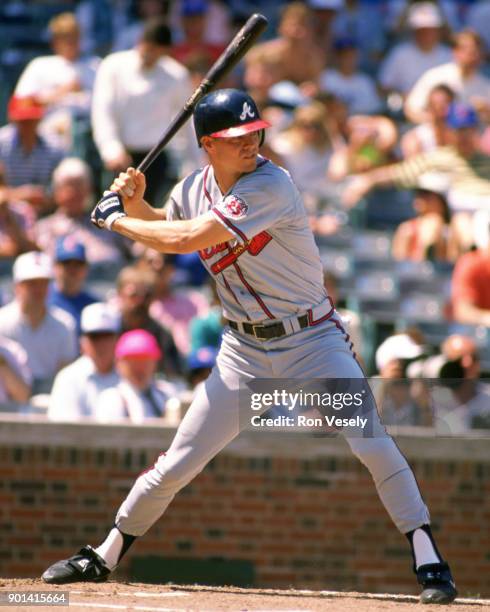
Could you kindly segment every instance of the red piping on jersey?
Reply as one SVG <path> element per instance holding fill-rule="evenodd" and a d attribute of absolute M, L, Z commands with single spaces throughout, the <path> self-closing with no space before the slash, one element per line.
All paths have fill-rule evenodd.
<path fill-rule="evenodd" d="M 234 232 L 239 235 L 244 242 L 248 242 L 248 239 L 244 233 L 238 228 L 226 217 L 216 208 L 212 208 L 211 211 L 215 214 Z"/>
<path fill-rule="evenodd" d="M 275 318 L 269 310 L 259 295 L 255 291 L 251 285 L 247 282 L 238 264 L 234 261 L 233 265 L 240 279 L 251 295 L 253 296 L 264 312 L 271 320 Z"/>
<path fill-rule="evenodd" d="M 357 355 L 355 351 L 353 349 L 353 342 L 349 342 L 350 335 L 347 333 L 341 323 L 335 318 L 332 319 L 332 320 L 338 329 L 343 333 L 345 342 L 349 344 L 349 349 L 352 353 L 355 360 L 357 361 Z"/>
<path fill-rule="evenodd" d="M 330 302 L 331 308 L 329 312 L 317 320 L 313 320 L 313 314 L 312 309 L 307 309 L 308 322 L 309 326 L 315 326 L 331 318 L 335 311 L 335 307 L 331 298 L 328 295 L 327 298 Z"/>
<path fill-rule="evenodd" d="M 204 195 L 212 205 L 212 200 L 209 192 L 206 185 L 209 171 L 210 165 L 207 165 L 205 170 L 203 180 L 203 185 Z"/>
<path fill-rule="evenodd" d="M 228 282 L 224 274 L 222 272 L 222 277 L 225 285 L 228 290 L 231 294 L 239 306 L 243 308 L 239 301 Z"/>

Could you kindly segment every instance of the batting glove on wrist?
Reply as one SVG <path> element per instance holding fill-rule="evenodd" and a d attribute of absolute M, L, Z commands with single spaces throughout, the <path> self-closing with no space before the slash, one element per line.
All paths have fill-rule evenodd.
<path fill-rule="evenodd" d="M 113 224 L 116 219 L 127 216 L 125 212 L 121 197 L 116 192 L 108 192 L 96 205 L 91 214 L 91 222 L 100 229 L 104 229 L 111 230 Z"/>

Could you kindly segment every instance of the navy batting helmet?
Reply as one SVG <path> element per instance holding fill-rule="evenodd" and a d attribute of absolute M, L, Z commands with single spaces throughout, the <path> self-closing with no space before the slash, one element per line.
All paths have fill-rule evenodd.
<path fill-rule="evenodd" d="M 199 101 L 194 111 L 194 124 L 199 147 L 201 138 L 206 135 L 218 138 L 227 138 L 241 136 L 248 133 L 261 130 L 261 145 L 264 137 L 263 130 L 271 125 L 267 121 L 261 119 L 255 102 L 246 92 L 235 89 L 221 89 L 208 94 Z"/>

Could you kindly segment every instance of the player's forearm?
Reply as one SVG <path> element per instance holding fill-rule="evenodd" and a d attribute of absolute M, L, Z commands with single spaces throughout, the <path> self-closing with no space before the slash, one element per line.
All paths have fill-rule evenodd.
<path fill-rule="evenodd" d="M 229 240 L 233 237 L 231 233 L 215 219 L 214 214 L 210 212 L 193 219 L 169 221 L 162 220 L 156 221 L 148 221 L 125 216 L 117 219 L 113 222 L 111 229 L 131 239 L 161 252 L 176 254 L 191 253 Z"/>
<path fill-rule="evenodd" d="M 129 238 L 161 252 L 170 254 L 187 253 L 197 250 L 201 246 L 194 246 L 195 242 L 192 238 L 193 232 L 193 220 L 185 221 L 143 220 L 130 217 L 122 217 L 114 222 L 111 229 Z"/>
<path fill-rule="evenodd" d="M 124 204 L 125 211 L 129 217 L 147 221 L 161 221 L 166 219 L 166 213 L 164 209 L 154 209 L 149 203 L 144 200 L 139 200 L 129 203 L 126 200 Z"/>

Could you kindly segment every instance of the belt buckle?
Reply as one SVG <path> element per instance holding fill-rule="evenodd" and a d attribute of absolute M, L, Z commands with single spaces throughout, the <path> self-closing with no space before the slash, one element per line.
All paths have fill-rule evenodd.
<path fill-rule="evenodd" d="M 264 340 L 268 338 L 261 337 L 258 335 L 257 334 L 257 329 L 262 328 L 260 329 L 265 329 L 263 328 L 267 327 L 262 324 L 252 324 L 252 328 L 254 337 L 259 340 Z"/>

